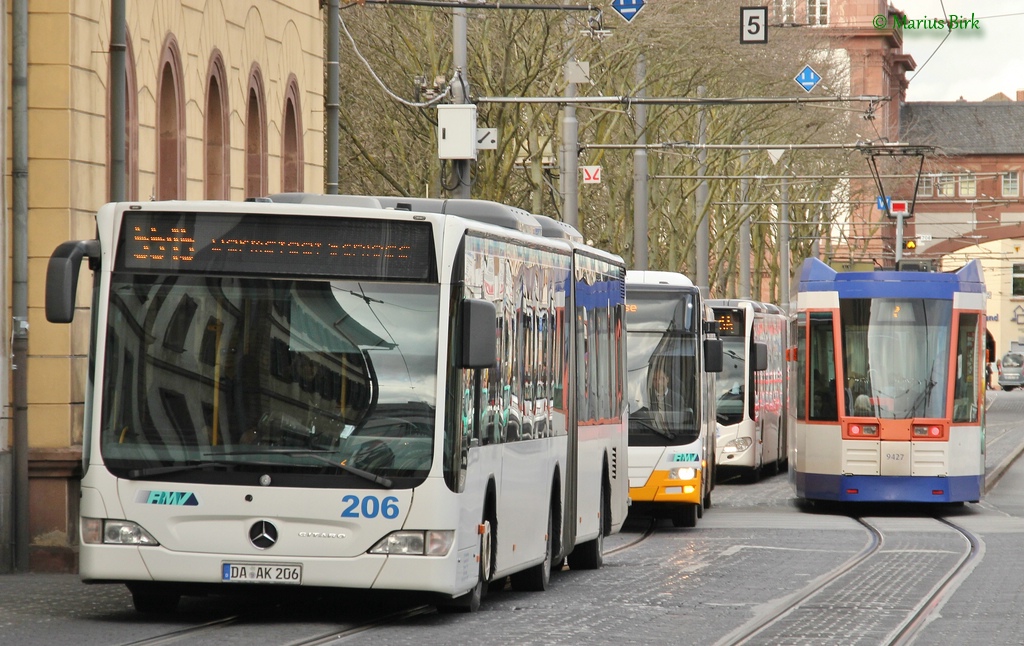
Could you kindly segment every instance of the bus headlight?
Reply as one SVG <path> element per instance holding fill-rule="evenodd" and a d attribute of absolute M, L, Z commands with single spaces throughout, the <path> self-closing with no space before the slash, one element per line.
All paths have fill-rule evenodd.
<path fill-rule="evenodd" d="M 373 554 L 393 554 L 439 556 L 443 556 L 448 553 L 454 542 L 454 531 L 448 530 L 429 530 L 425 531 L 396 531 L 383 538 L 368 551 Z"/>
<path fill-rule="evenodd" d="M 683 480 L 693 480 L 696 476 L 696 469 L 692 467 L 678 467 L 680 468 L 671 469 L 669 473 L 670 479 Z"/>
<path fill-rule="evenodd" d="M 722 450 L 724 454 L 740 453 L 749 448 L 752 444 L 751 438 L 747 437 L 740 437 L 730 441 L 723 445 Z"/>
<path fill-rule="evenodd" d="M 135 522 L 130 521 L 83 518 L 81 524 L 82 542 L 90 544 L 110 544 L 156 546 L 160 543 L 149 533 Z"/>

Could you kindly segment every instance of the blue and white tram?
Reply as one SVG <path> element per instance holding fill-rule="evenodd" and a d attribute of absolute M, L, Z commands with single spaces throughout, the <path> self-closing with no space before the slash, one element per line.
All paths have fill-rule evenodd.
<path fill-rule="evenodd" d="M 786 375 L 785 354 L 789 323 L 787 315 L 776 305 L 745 299 L 712 299 L 707 301 L 714 311 L 723 345 L 723 370 L 718 376 L 716 389 L 718 426 L 717 453 L 718 475 L 738 474 L 751 483 L 759 480 L 763 472 L 774 474 L 782 469 L 788 459 L 785 379 Z"/>
<path fill-rule="evenodd" d="M 985 322 L 986 292 L 979 261 L 972 261 L 956 272 L 942 273 L 907 271 L 837 272 L 815 258 L 802 265 L 790 360 L 793 441 L 790 450 L 790 477 L 799 498 L 811 500 L 936 503 L 979 501 L 985 486 Z"/>

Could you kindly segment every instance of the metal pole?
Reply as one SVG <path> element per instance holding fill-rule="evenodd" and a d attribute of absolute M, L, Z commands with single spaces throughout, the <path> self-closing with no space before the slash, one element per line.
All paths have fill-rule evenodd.
<path fill-rule="evenodd" d="M 634 193 L 633 204 L 634 208 L 633 263 L 635 270 L 648 270 L 648 231 L 649 227 L 648 210 L 649 203 L 648 170 L 648 155 L 645 148 L 639 148 L 634 154 Z M 635 106 L 635 117 L 634 126 L 637 144 L 646 144 L 647 108 L 643 103 Z M 645 58 L 642 53 L 638 58 L 635 70 L 638 96 L 645 97 L 646 71 Z"/>
<path fill-rule="evenodd" d="M 563 110 L 562 129 L 562 174 L 561 181 L 563 196 L 563 220 L 568 224 L 578 229 L 579 225 L 578 216 L 578 157 L 579 152 L 578 139 L 578 124 L 575 105 L 566 105 Z M 577 89 L 575 83 L 567 81 L 565 92 L 567 98 L 575 98 Z"/>
<path fill-rule="evenodd" d="M 780 298 L 779 303 L 788 313 L 790 310 L 790 252 L 789 248 L 790 242 L 789 219 L 788 186 L 788 179 L 781 179 L 780 198 L 779 247 L 780 271 Z"/>
<path fill-rule="evenodd" d="M 702 178 L 707 173 L 706 148 L 701 147 L 698 151 L 698 159 L 697 176 L 701 178 L 696 190 L 696 209 L 697 225 L 696 248 L 696 268 L 697 285 L 704 297 L 709 297 L 709 219 L 707 211 L 708 195 L 708 187 L 707 180 Z M 705 146 L 707 126 L 705 109 L 701 108 L 698 113 L 698 141 L 700 146 Z M 703 98 L 705 91 L 705 86 L 698 86 L 698 96 Z"/>
<path fill-rule="evenodd" d="M 110 72 L 110 136 L 111 160 L 109 170 L 109 199 L 113 202 L 124 201 L 126 197 L 125 125 L 126 119 L 126 15 L 125 0 L 112 0 L 111 9 Z"/>
<path fill-rule="evenodd" d="M 12 183 L 13 190 L 12 299 L 13 409 L 15 515 L 14 519 L 15 549 L 15 570 L 23 572 L 29 569 L 29 502 L 27 400 L 28 319 L 27 314 L 28 240 L 27 232 L 28 208 L 28 89 L 27 66 L 28 44 L 28 0 L 14 0 L 12 11 Z"/>
<path fill-rule="evenodd" d="M 453 87 L 454 93 L 454 103 L 461 104 L 468 104 L 470 95 L 469 83 L 467 71 L 468 55 L 468 13 L 465 7 L 453 8 L 453 63 L 456 74 L 460 75 Z M 454 194 L 456 198 L 467 199 L 471 197 L 472 181 L 470 175 L 470 160 L 466 159 L 452 160 L 457 180 L 457 184 Z"/>
<path fill-rule="evenodd" d="M 901 212 L 896 218 L 895 262 L 897 269 L 902 259 L 904 238 L 904 216 Z"/>
<path fill-rule="evenodd" d="M 327 31 L 327 59 L 326 63 L 327 91 L 325 110 L 326 126 L 326 143 L 327 161 L 325 188 L 327 194 L 338 194 L 339 158 L 340 74 L 340 0 L 328 0 Z"/>
<path fill-rule="evenodd" d="M 745 205 L 740 207 L 741 220 L 740 224 L 739 243 L 740 268 L 739 283 L 739 297 L 744 298 L 751 298 L 751 229 L 749 208 Z M 740 181 L 740 198 L 744 203 L 747 199 L 749 188 L 749 179 L 743 177 Z M 749 161 L 749 153 L 745 151 L 740 156 L 741 168 L 745 170 Z M 748 143 L 745 138 L 744 143 Z"/>
<path fill-rule="evenodd" d="M 10 380 L 10 338 L 6 316 L 9 306 L 7 289 L 0 287 L 0 350 L 0 418 L 0 507 L 0 574 L 12 572 L 14 555 L 13 548 L 13 490 L 13 455 L 10 451 L 10 429 L 9 411 L 11 391 Z M 5 65 L 0 70 L 0 105 L 8 105 L 10 101 L 7 80 L 8 73 Z M 0 146 L 7 150 L 8 137 L 7 133 L 8 115 L 4 114 L 0 116 Z M 0 259 L 8 258 L 8 237 L 5 231 L 0 231 Z M 5 214 L 9 208 L 7 188 L 5 183 L 0 185 L 0 203 Z M 8 51 L 8 30 L 0 27 L 0 51 Z M 0 172 L 5 177 L 8 171 L 7 158 L 0 158 Z"/>

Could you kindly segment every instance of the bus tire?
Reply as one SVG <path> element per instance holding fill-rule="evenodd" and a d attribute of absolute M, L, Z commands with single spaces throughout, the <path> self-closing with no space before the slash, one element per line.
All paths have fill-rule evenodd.
<path fill-rule="evenodd" d="M 675 506 L 671 515 L 671 520 L 674 527 L 681 528 L 691 528 L 696 526 L 698 517 L 698 509 L 699 505 L 690 503 L 682 503 Z"/>
<path fill-rule="evenodd" d="M 179 591 L 171 587 L 158 584 L 140 583 L 126 584 L 132 596 L 133 605 L 136 611 L 142 613 L 169 613 L 175 611 L 179 603 L 181 595 Z"/>
<path fill-rule="evenodd" d="M 577 545 L 568 556 L 569 567 L 573 570 L 593 570 L 600 569 L 603 565 L 603 544 L 606 524 L 610 517 L 610 502 L 607 488 L 602 485 L 601 520 L 597 537 L 589 541 Z"/>
<path fill-rule="evenodd" d="M 481 525 L 482 529 L 480 533 L 480 565 L 477 583 L 471 591 L 458 597 L 438 603 L 436 607 L 439 613 L 443 614 L 456 613 L 472 613 L 479 610 L 482 600 L 487 592 L 488 584 L 493 572 L 493 566 L 494 546 L 490 519 L 485 518 Z"/>
<path fill-rule="evenodd" d="M 552 513 L 549 508 L 547 524 L 547 536 L 544 559 L 539 563 L 522 571 L 514 573 L 510 576 L 511 588 L 516 591 L 546 591 L 549 585 L 551 572 L 553 544 L 554 543 Z"/>

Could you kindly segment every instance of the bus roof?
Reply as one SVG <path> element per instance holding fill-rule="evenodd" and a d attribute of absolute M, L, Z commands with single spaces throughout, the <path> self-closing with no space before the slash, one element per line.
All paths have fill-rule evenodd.
<path fill-rule="evenodd" d="M 658 285 L 681 286 L 692 287 L 693 283 L 688 277 L 683 274 L 675 272 L 640 270 L 627 270 L 626 279 L 627 283 L 654 285 Z"/>

